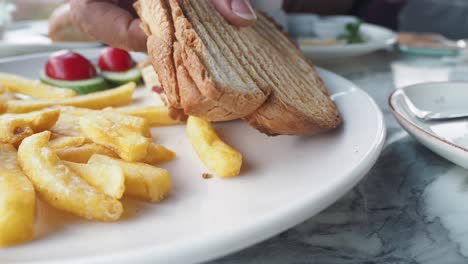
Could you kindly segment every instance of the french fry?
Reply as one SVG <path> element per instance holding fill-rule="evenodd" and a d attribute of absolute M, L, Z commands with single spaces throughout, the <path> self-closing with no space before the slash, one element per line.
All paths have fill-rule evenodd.
<path fill-rule="evenodd" d="M 116 88 L 107 90 L 84 95 L 82 95 L 70 98 L 51 100 L 11 100 L 7 102 L 7 111 L 14 113 L 23 113 L 38 110 L 55 105 L 72 106 L 93 109 L 102 109 L 106 107 L 112 107 L 125 105 L 132 102 L 132 95 L 136 87 L 135 82 L 131 82 Z"/>
<path fill-rule="evenodd" d="M 61 108 L 62 113 L 75 115 L 83 118 L 84 125 L 89 134 L 88 137 L 95 142 L 106 146 L 118 153 L 119 146 L 113 146 L 108 142 L 118 141 L 119 137 L 117 134 L 121 132 L 123 135 L 136 133 L 145 137 L 151 137 L 150 128 L 146 118 L 119 113 L 112 110 L 98 112 L 93 110 L 70 107 Z M 131 161 L 140 161 L 149 164 L 157 164 L 169 161 L 175 158 L 175 153 L 160 145 L 150 142 L 147 148 L 146 155 L 142 155 L 139 159 Z M 130 146 L 134 145 L 131 140 L 122 139 L 120 142 L 124 145 L 128 142 Z M 95 128 L 91 130 L 90 126 Z M 68 127 L 64 130 L 70 130 Z M 84 131 L 82 135 L 86 135 Z"/>
<path fill-rule="evenodd" d="M 52 108 L 56 108 L 58 109 L 63 113 L 79 117 L 89 114 L 96 113 L 102 113 L 102 111 L 97 110 L 93 110 L 86 108 L 82 108 L 70 106 L 55 106 Z"/>
<path fill-rule="evenodd" d="M 161 84 L 159 80 L 159 78 L 151 63 L 147 65 L 140 65 L 140 67 L 139 67 L 142 73 L 142 76 L 145 84 L 148 89 L 150 90 L 155 86 L 160 86 Z"/>
<path fill-rule="evenodd" d="M 85 137 L 80 137 L 64 136 L 60 136 L 62 137 L 57 137 L 49 141 L 49 147 L 53 149 L 59 149 L 75 147 L 79 147 L 85 144 L 87 140 Z"/>
<path fill-rule="evenodd" d="M 57 99 L 68 98 L 76 96 L 76 92 L 72 90 L 68 89 L 55 87 L 41 83 L 41 82 L 36 80 L 32 80 L 19 76 L 12 74 L 4 73 L 0 73 L 0 84 L 8 91 L 14 93 L 18 93 L 23 94 L 39 99 Z"/>
<path fill-rule="evenodd" d="M 1 92 L 0 90 L 0 114 L 1 114 L 7 111 L 7 102 L 10 100 L 14 100 L 18 99 L 13 94 L 6 92 Z M 1 85 L 0 88 L 1 90 Z"/>
<path fill-rule="evenodd" d="M 32 135 L 33 133 L 40 132 L 50 129 L 56 123 L 58 119 L 60 114 L 60 110 L 49 109 L 45 109 L 45 110 L 33 112 L 25 114 L 5 114 L 0 116 L 0 143 L 16 144 L 22 140 L 26 137 Z"/>
<path fill-rule="evenodd" d="M 147 155 L 148 146 L 151 142 L 150 138 L 144 136 L 143 133 L 146 131 L 141 131 L 141 129 L 134 126 L 129 126 L 129 123 L 120 123 L 118 118 L 109 118 L 109 116 L 99 115 L 87 115 L 80 118 L 80 125 L 82 133 L 89 139 L 96 143 L 109 148 L 118 154 L 123 159 L 127 161 L 136 161 L 143 160 Z M 143 121 L 147 121 L 146 120 L 138 118 Z"/>
<path fill-rule="evenodd" d="M 116 199 L 120 199 L 123 194 L 125 189 L 124 180 L 124 175 L 122 169 L 118 166 L 114 165 L 102 164 L 85 164 L 69 162 L 65 161 L 65 165 L 69 167 L 73 171 L 76 173 L 89 184 L 94 187 L 111 197 Z"/>
<path fill-rule="evenodd" d="M 18 160 L 21 167 L 33 184 L 39 195 L 49 204 L 57 208 L 91 220 L 106 221 L 114 221 L 119 219 L 123 211 L 122 204 L 117 200 L 104 194 L 88 184 L 60 160 L 53 150 L 47 147 L 51 133 L 48 130 L 31 136 L 23 140 L 18 150 Z"/>
<path fill-rule="evenodd" d="M 147 65 L 140 65 L 139 67 L 141 71 L 143 80 L 148 91 L 149 91 L 150 95 L 152 98 L 154 103 L 158 105 L 160 105 L 164 104 L 163 100 L 160 95 L 152 91 L 155 86 L 161 86 L 158 75 L 151 64 Z"/>
<path fill-rule="evenodd" d="M 153 143 L 150 143 L 147 150 L 147 154 L 145 158 L 144 159 L 139 162 L 141 162 L 149 164 L 154 165 L 166 162 L 173 160 L 176 156 L 176 153 L 164 147 L 164 146 Z"/>
<path fill-rule="evenodd" d="M 190 115 L 187 122 L 187 133 L 190 141 L 195 151 L 205 166 L 218 176 L 225 177 L 231 177 L 239 175 L 242 164 L 242 155 L 233 148 L 222 141 L 210 123 L 202 119 Z"/>
<path fill-rule="evenodd" d="M 4 144 L 0 144 L 0 247 L 9 246 L 31 240 L 33 237 L 33 228 L 35 212 L 35 192 L 32 184 L 29 179 L 25 176 L 18 164 L 17 157 L 17 151 L 12 145 Z"/>
<path fill-rule="evenodd" d="M 123 170 L 125 178 L 125 195 L 136 197 L 151 202 L 159 202 L 167 196 L 171 188 L 171 180 L 168 171 L 166 170 L 142 163 L 138 163 L 128 162 L 113 158 L 101 155 L 93 155 L 87 164 L 106 164 L 117 165 Z"/>
<path fill-rule="evenodd" d="M 24 114 L 15 114 L 13 115 L 14 117 L 23 116 L 26 121 L 28 121 L 28 122 L 35 133 L 45 131 L 43 130 L 48 130 L 55 125 L 60 115 L 60 111 L 58 111 L 54 109 L 45 109 L 43 110 L 37 111 Z M 6 114 L 2 116 L 8 116 L 11 114 Z"/>
<path fill-rule="evenodd" d="M 78 137 L 84 137 L 79 124 L 80 120 L 80 117 L 70 114 L 66 112 L 61 112 L 60 116 L 55 125 L 51 128 L 51 132 L 55 135 L 63 136 Z"/>
<path fill-rule="evenodd" d="M 4 94 L 0 94 L 0 114 L 2 114 L 6 112 L 7 110 L 7 102 L 9 100 L 4 97 Z"/>
<path fill-rule="evenodd" d="M 19 99 L 15 94 L 8 92 L 4 92 L 6 93 L 0 93 L 0 97 L 1 97 L 6 101 L 11 100 L 15 100 Z"/>
<path fill-rule="evenodd" d="M 87 163 L 90 158 L 95 154 L 99 154 L 111 157 L 119 158 L 117 154 L 111 150 L 101 145 L 93 143 L 89 143 L 78 147 L 71 147 L 60 149 L 56 149 L 55 151 L 59 158 L 63 160 L 78 163 Z"/>
<path fill-rule="evenodd" d="M 133 131 L 146 137 L 151 137 L 150 126 L 148 122 L 145 118 L 138 117 L 114 112 L 100 111 L 98 116 L 115 124 L 118 124 L 118 127 L 124 127 L 129 130 Z M 92 114 L 86 116 L 94 116 Z M 116 127 L 115 129 L 121 129 Z"/>
<path fill-rule="evenodd" d="M 61 113 L 65 115 L 74 116 L 69 118 L 70 120 L 68 123 L 76 124 L 80 117 L 84 117 L 90 115 L 100 116 L 113 122 L 118 123 L 131 129 L 147 137 L 151 137 L 150 126 L 148 122 L 145 118 L 125 114 L 112 111 L 108 111 L 92 110 L 84 108 L 73 107 L 67 106 L 60 106 L 54 108 L 60 109 Z M 75 127 L 72 129 L 75 130 Z M 66 129 L 70 130 L 69 128 Z"/>
<path fill-rule="evenodd" d="M 181 121 L 172 119 L 169 115 L 169 111 L 166 107 L 162 106 L 124 106 L 126 107 L 108 108 L 104 110 L 111 111 L 115 111 L 123 114 L 135 116 L 144 118 L 148 121 L 150 126 L 169 126 L 183 123 Z"/>

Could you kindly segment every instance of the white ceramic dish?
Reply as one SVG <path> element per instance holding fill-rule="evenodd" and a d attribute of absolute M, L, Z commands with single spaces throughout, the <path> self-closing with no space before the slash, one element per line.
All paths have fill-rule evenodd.
<path fill-rule="evenodd" d="M 353 57 L 371 53 L 380 49 L 388 48 L 396 42 L 396 36 L 394 32 L 390 30 L 380 26 L 364 23 L 361 27 L 360 31 L 363 37 L 366 41 L 360 44 L 342 44 L 326 46 L 314 45 L 301 45 L 300 47 L 303 52 L 313 60 L 324 60 L 339 59 Z M 336 36 L 340 34 L 344 28 L 344 22 L 340 20 L 334 20 L 333 19 L 320 22 L 317 26 L 319 28 L 321 23 L 323 30 L 319 30 L 319 32 L 326 37 Z"/>
<path fill-rule="evenodd" d="M 27 21 L 25 22 L 18 22 L 11 25 L 5 33 L 3 38 L 0 42 L 0 57 L 14 56 L 42 52 L 53 51 L 63 49 L 69 49 L 90 48 L 100 46 L 103 44 L 96 42 L 52 42 L 47 36 L 47 21 Z"/>
<path fill-rule="evenodd" d="M 464 82 L 435 82 L 433 83 L 417 84 L 396 90 L 389 98 L 390 107 L 397 120 L 405 130 L 413 136 L 424 145 L 436 153 L 458 165 L 468 169 L 468 119 L 460 119 L 440 121 L 425 121 L 414 116 L 414 107 L 420 110 L 441 111 L 443 112 L 458 109 L 467 109 L 468 87 L 468 83 Z"/>
<path fill-rule="evenodd" d="M 216 125 L 217 130 L 224 139 L 243 153 L 245 161 L 241 176 L 233 179 L 223 180 L 215 178 L 207 180 L 202 178 L 202 173 L 208 172 L 192 150 L 187 139 L 184 126 L 154 128 L 153 133 L 158 142 L 176 151 L 179 155 L 176 160 L 162 166 L 170 171 L 173 179 L 173 188 L 170 198 L 160 204 L 153 205 L 130 200 L 124 201 L 128 217 L 118 222 L 105 224 L 85 221 L 49 208 L 43 204 L 39 206 L 37 230 L 37 239 L 21 246 L 0 250 L 0 263 L 61 263 L 65 261 L 73 263 L 190 263 L 208 260 L 245 248 L 283 231 L 307 219 L 330 205 L 355 185 L 372 166 L 380 154 L 385 136 L 385 126 L 380 110 L 369 96 L 350 82 L 328 71 L 320 70 L 321 75 L 328 86 L 343 116 L 344 125 L 336 131 L 310 138 L 285 136 L 269 137 L 261 134 L 243 122 L 230 122 Z M 46 60 L 47 54 L 0 60 L 0 72 L 12 72 L 34 78 Z M 136 92 L 136 101 L 141 104 L 152 104 L 145 88 Z M 99 48 L 81 52 L 89 58 L 96 58 L 99 53 Z M 145 57 L 140 54 L 134 54 L 137 61 Z"/>

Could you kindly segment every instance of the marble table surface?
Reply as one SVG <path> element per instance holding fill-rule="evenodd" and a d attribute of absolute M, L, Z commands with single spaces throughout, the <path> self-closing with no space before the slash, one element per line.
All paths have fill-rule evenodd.
<path fill-rule="evenodd" d="M 468 187 L 468 172 L 456 166 L 433 153 L 409 136 L 396 122 L 389 110 L 387 101 L 390 93 L 395 89 L 410 84 L 429 81 L 468 80 L 468 61 L 463 58 L 441 58 L 411 57 L 400 55 L 395 52 L 382 51 L 367 56 L 335 62 L 319 63 L 323 67 L 335 72 L 351 80 L 373 97 L 384 113 L 388 132 L 386 145 L 376 165 L 356 187 L 332 206 L 301 224 L 277 236 L 244 250 L 211 262 L 214 263 L 318 263 L 323 264 L 342 263 L 413 263 L 430 264 L 443 263 L 447 264 L 468 263 Z"/>

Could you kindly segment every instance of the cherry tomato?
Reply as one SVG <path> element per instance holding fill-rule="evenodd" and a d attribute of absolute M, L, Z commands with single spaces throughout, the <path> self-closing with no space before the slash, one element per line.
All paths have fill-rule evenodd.
<path fill-rule="evenodd" d="M 83 80 L 93 78 L 97 76 L 96 70 L 92 63 L 87 59 L 81 55 L 75 52 L 68 50 L 64 50 L 53 53 L 46 62 L 45 69 L 46 75 L 50 78 L 58 80 L 74 81 L 79 80 Z"/>
<path fill-rule="evenodd" d="M 108 47 L 102 50 L 98 63 L 102 71 L 121 72 L 127 71 L 131 69 L 135 64 L 131 56 L 127 51 L 121 49 L 110 47 Z"/>

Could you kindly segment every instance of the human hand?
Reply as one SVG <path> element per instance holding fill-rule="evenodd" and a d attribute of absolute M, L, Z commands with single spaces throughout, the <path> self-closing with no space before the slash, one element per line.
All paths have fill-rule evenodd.
<path fill-rule="evenodd" d="M 136 14 L 132 6 L 135 0 L 70 0 L 71 10 L 71 15 L 73 23 L 83 31 L 98 41 L 103 42 L 111 46 L 128 50 L 142 51 L 146 51 L 146 41 L 147 37 L 140 27 L 141 21 Z M 247 26 L 255 23 L 256 17 L 254 12 L 248 0 L 211 0 L 219 12 L 232 24 L 238 26 Z"/>
<path fill-rule="evenodd" d="M 255 13 L 250 3 L 250 0 L 211 0 L 211 1 L 219 12 L 232 24 L 238 26 L 249 26 L 254 24 L 257 18 Z"/>

